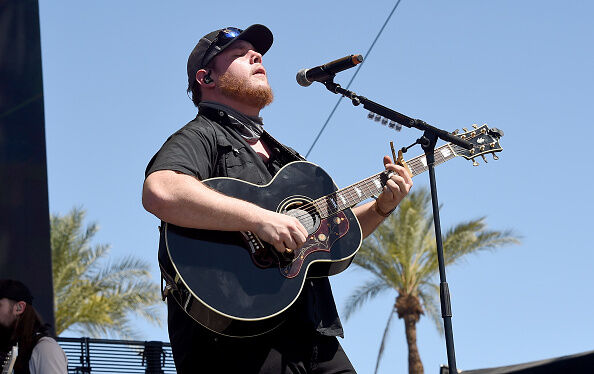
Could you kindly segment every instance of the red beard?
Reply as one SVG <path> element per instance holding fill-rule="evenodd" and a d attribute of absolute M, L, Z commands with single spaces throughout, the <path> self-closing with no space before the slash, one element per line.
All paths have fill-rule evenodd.
<path fill-rule="evenodd" d="M 219 77 L 217 84 L 222 94 L 248 105 L 261 109 L 273 102 L 273 96 L 272 89 L 268 86 L 259 86 L 251 85 L 247 79 L 242 79 L 227 73 L 225 73 Z"/>

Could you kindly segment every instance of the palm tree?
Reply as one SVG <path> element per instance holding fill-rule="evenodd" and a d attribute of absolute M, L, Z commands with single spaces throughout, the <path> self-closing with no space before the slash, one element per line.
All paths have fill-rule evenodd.
<path fill-rule="evenodd" d="M 439 288 L 435 278 L 438 271 L 438 265 L 430 195 L 427 189 L 420 189 L 410 194 L 400 204 L 399 209 L 379 226 L 375 233 L 364 241 L 353 263 L 372 273 L 373 277 L 349 296 L 345 308 L 345 315 L 347 319 L 368 300 L 392 288 L 397 294 L 383 334 L 376 363 L 375 373 L 377 373 L 394 314 L 404 320 L 406 340 L 408 347 L 408 357 L 409 373 L 419 374 L 424 372 L 416 341 L 416 325 L 425 311 L 442 332 L 442 324 L 438 308 Z M 510 244 L 516 244 L 520 241 L 509 231 L 492 231 L 486 229 L 485 217 L 461 223 L 446 232 L 443 237 L 445 264 L 450 265 L 456 263 L 465 255 Z"/>
<path fill-rule="evenodd" d="M 53 279 L 56 326 L 56 335 L 68 329 L 93 337 L 117 336 L 123 338 L 134 338 L 138 336 L 133 331 L 129 317 L 131 312 L 145 318 L 149 321 L 160 325 L 161 321 L 158 306 L 160 299 L 158 285 L 150 281 L 149 265 L 144 261 L 130 257 L 115 261 L 105 259 L 110 245 L 103 244 L 91 245 L 91 240 L 98 230 L 96 223 L 89 224 L 83 229 L 85 211 L 80 208 L 74 208 L 66 216 L 52 215 L 50 219 Z"/>

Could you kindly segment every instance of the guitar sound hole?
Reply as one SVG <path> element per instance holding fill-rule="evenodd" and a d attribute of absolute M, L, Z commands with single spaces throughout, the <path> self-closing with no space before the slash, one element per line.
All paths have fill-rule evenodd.
<path fill-rule="evenodd" d="M 316 232 L 319 227 L 321 220 L 316 210 L 310 204 L 304 207 L 304 203 L 300 201 L 289 204 L 283 209 L 282 213 L 297 218 L 302 224 L 309 234 Z"/>

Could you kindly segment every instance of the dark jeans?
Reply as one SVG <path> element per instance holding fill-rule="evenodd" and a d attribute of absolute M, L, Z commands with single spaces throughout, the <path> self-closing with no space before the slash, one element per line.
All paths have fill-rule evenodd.
<path fill-rule="evenodd" d="M 168 304 L 168 314 L 169 335 L 176 367 L 179 374 L 201 373 L 284 374 L 352 374 L 356 373 L 336 337 L 323 336 L 307 329 L 297 328 L 285 323 L 270 333 L 261 336 L 249 338 L 229 338 L 212 333 L 199 325 L 186 314 L 172 299 Z"/>

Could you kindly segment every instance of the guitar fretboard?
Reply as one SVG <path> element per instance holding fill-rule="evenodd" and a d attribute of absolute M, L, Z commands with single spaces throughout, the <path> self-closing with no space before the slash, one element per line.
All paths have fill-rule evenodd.
<path fill-rule="evenodd" d="M 455 150 L 456 146 L 450 143 L 448 143 L 435 149 L 434 154 L 435 161 L 434 165 L 436 166 L 445 162 L 457 156 Z M 420 155 L 413 158 L 406 162 L 414 177 L 415 176 L 424 172 L 428 169 L 427 160 L 425 155 Z"/>
<path fill-rule="evenodd" d="M 312 204 L 323 219 L 343 210 L 354 206 L 360 202 L 377 195 L 381 193 L 391 173 L 387 171 L 383 171 L 359 182 L 313 201 Z M 449 143 L 435 149 L 434 154 L 436 166 L 449 160 L 457 156 L 455 149 L 457 147 Z M 421 155 L 411 159 L 406 162 L 414 177 L 428 169 L 426 155 Z"/>
<path fill-rule="evenodd" d="M 345 188 L 339 190 L 333 193 L 320 198 L 312 202 L 322 218 L 326 218 L 336 213 L 353 206 L 360 202 L 380 193 L 388 180 L 388 172 L 383 171 Z"/>

